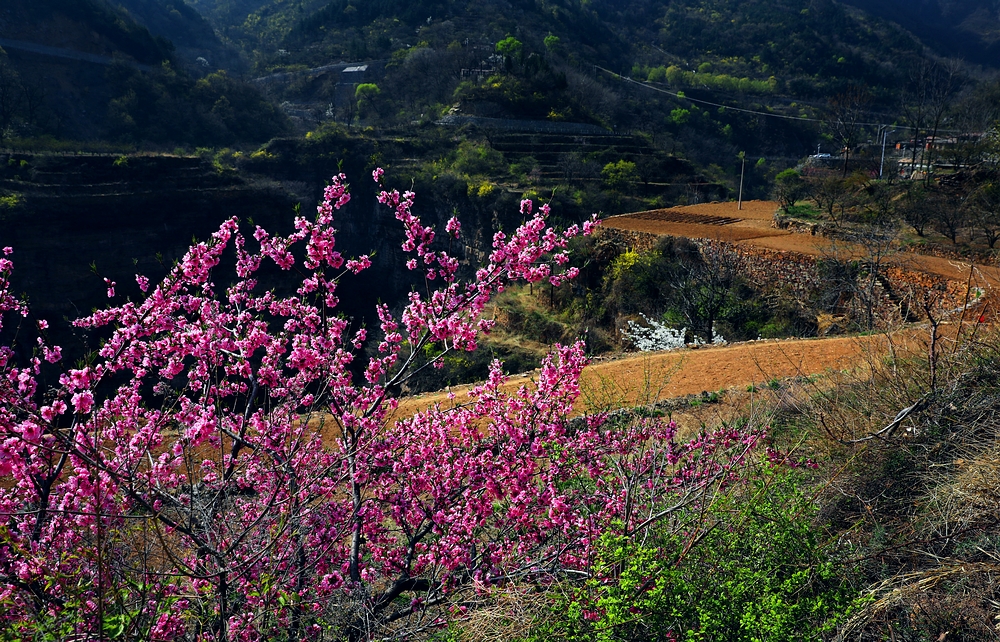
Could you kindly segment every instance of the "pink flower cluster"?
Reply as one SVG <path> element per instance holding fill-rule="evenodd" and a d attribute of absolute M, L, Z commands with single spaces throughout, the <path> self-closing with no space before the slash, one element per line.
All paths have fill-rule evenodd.
<path fill-rule="evenodd" d="M 135 276 L 145 298 L 100 310 L 76 322 L 80 328 L 106 329 L 109 338 L 81 367 L 65 367 L 51 390 L 38 385 L 44 369 L 61 367 L 61 349 L 39 338 L 37 356 L 19 365 L 10 346 L 0 353 L 0 627 L 28 638 L 45 628 L 93 638 L 112 621 L 127 623 L 127 636 L 150 639 L 245 640 L 320 639 L 331 625 L 349 639 L 366 639 L 385 626 L 442 624 L 448 601 L 461 590 L 482 590 L 518 577 L 545 577 L 569 569 L 586 570 L 598 535 L 612 527 L 632 532 L 653 522 L 665 497 L 682 498 L 735 474 L 760 435 L 734 431 L 678 446 L 672 424 L 649 420 L 616 427 L 602 418 L 569 422 L 585 360 L 582 345 L 556 348 L 532 384 L 511 392 L 498 362 L 487 380 L 452 408 L 435 407 L 408 418 L 395 417 L 397 392 L 411 374 L 453 350 L 471 350 L 490 323 L 481 317 L 488 300 L 515 280 L 561 282 L 575 275 L 566 249 L 569 238 L 592 229 L 595 219 L 560 233 L 545 225 L 549 209 L 522 202 L 525 223 L 509 235 L 495 234 L 488 264 L 463 280 L 457 259 L 438 247 L 434 231 L 412 214 L 413 194 L 384 191 L 378 196 L 403 224 L 410 268 L 425 272 L 427 293 L 413 293 L 399 316 L 379 305 L 379 336 L 336 315 L 338 282 L 372 267 L 369 256 L 346 258 L 337 251 L 333 215 L 350 200 L 343 175 L 334 177 L 314 218 L 296 217 L 290 236 L 275 236 L 258 227 L 251 236 L 260 249 L 251 251 L 236 219 L 226 220 L 210 240 L 193 246 L 160 284 Z M 296 293 L 284 297 L 258 286 L 256 276 L 266 261 L 302 275 Z M 9 248 L 0 259 L 0 311 L 28 316 L 27 308 L 11 294 Z M 237 280 L 221 291 L 211 279 L 228 248 L 235 251 Z M 454 218 L 444 228 L 451 239 L 460 237 L 461 227 Z M 370 336 L 378 348 L 364 356 Z"/>

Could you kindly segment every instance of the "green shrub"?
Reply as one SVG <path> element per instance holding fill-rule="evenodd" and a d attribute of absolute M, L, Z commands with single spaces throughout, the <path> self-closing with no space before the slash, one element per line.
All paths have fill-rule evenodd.
<path fill-rule="evenodd" d="M 16 209 L 24 203 L 23 195 L 16 193 L 0 196 L 0 211 Z"/>
<path fill-rule="evenodd" d="M 622 193 L 629 192 L 633 189 L 634 184 L 639 181 L 639 177 L 636 165 L 633 161 L 620 160 L 605 165 L 601 172 L 605 185 L 611 190 Z"/>
<path fill-rule="evenodd" d="M 458 145 L 454 165 L 456 171 L 470 176 L 477 175 L 501 175 L 506 173 L 507 167 L 502 154 L 492 148 L 487 144 L 481 144 L 471 141 L 464 141 Z"/>
<path fill-rule="evenodd" d="M 765 465 L 752 482 L 717 499 L 693 531 L 684 527 L 664 528 L 656 537 L 642 541 L 619 535 L 604 535 L 596 567 L 605 580 L 589 580 L 584 586 L 554 598 L 553 608 L 559 615 L 528 635 L 526 640 L 598 640 L 604 642 L 652 640 L 713 640 L 767 642 L 814 639 L 833 628 L 842 618 L 855 594 L 847 570 L 838 564 L 832 548 L 823 541 L 821 530 L 814 525 L 817 507 L 801 489 L 795 475 Z M 676 522 L 691 524 L 682 518 Z"/>
<path fill-rule="evenodd" d="M 786 169 L 776 175 L 773 195 L 784 211 L 788 213 L 790 207 L 792 207 L 798 199 L 804 196 L 805 192 L 805 184 L 799 172 L 793 169 Z"/>

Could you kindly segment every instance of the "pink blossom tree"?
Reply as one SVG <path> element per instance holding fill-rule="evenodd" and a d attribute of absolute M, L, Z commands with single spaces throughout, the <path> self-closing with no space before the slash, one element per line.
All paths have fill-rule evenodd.
<path fill-rule="evenodd" d="M 79 639 L 124 636 L 130 639 L 257 640 L 400 637 L 439 626 L 462 612 L 461 595 L 516 581 L 540 581 L 568 573 L 587 573 L 595 541 L 610 528 L 633 534 L 733 476 L 762 435 L 753 431 L 719 432 L 680 446 L 672 424 L 653 419 L 615 426 L 601 417 L 568 421 L 585 361 L 582 344 L 555 348 L 531 386 L 509 389 L 499 363 L 494 363 L 489 379 L 449 405 L 398 418 L 394 392 L 419 369 L 432 366 L 451 350 L 472 350 L 491 324 L 482 314 L 491 297 L 515 281 L 562 283 L 575 275 L 567 253 L 568 239 L 591 230 L 595 220 L 558 232 L 546 225 L 547 206 L 520 205 L 527 221 L 509 235 L 495 233 L 488 264 L 462 279 L 457 258 L 440 248 L 435 231 L 411 213 L 414 194 L 383 190 L 379 198 L 404 226 L 408 268 L 423 273 L 427 293 L 413 291 L 399 316 L 380 304 L 376 333 L 336 315 L 338 282 L 371 267 L 369 256 L 346 258 L 335 249 L 334 213 L 350 199 L 342 174 L 334 178 L 314 219 L 298 218 L 290 236 L 273 236 L 259 227 L 245 238 L 236 219 L 226 220 L 208 242 L 196 244 L 158 285 L 136 276 L 143 297 L 95 312 L 74 324 L 110 333 L 98 351 L 74 367 L 63 363 L 61 349 L 40 338 L 33 358 L 22 364 L 11 347 L 0 348 L 0 631 L 11 638 Z M 288 297 L 260 289 L 256 276 L 266 261 L 299 275 L 297 291 Z M 27 320 L 30 312 L 10 291 L 11 249 L 0 260 L 0 312 Z M 226 248 L 235 249 L 236 280 L 223 289 L 212 281 Z M 62 367 L 57 386 L 41 387 L 43 370 Z M 453 217 L 444 232 L 458 239 L 461 225 Z M 369 340 L 378 346 L 367 358 L 363 349 Z"/>

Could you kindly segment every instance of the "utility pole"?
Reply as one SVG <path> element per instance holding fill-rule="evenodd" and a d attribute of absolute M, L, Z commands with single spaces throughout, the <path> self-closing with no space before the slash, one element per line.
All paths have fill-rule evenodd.
<path fill-rule="evenodd" d="M 743 188 L 745 169 L 745 152 L 741 152 L 740 155 L 742 163 L 741 164 L 741 175 L 739 191 L 738 202 L 738 210 L 742 210 L 742 198 Z"/>
<path fill-rule="evenodd" d="M 880 181 L 883 177 L 884 163 L 885 156 L 885 152 L 887 136 L 889 132 L 888 126 L 882 126 L 882 138 L 883 136 L 882 146 L 880 166 L 879 177 Z M 891 131 L 895 132 L 895 128 Z"/>

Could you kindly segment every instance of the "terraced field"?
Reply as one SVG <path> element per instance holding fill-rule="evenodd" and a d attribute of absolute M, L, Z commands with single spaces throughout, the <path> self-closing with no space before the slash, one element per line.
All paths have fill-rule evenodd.
<path fill-rule="evenodd" d="M 696 430 L 706 419 L 705 412 L 721 415 L 743 411 L 746 399 L 736 400 L 747 389 L 776 379 L 847 371 L 878 362 L 878 356 L 888 351 L 889 340 L 883 336 L 865 337 L 837 337 L 758 342 L 657 353 L 648 353 L 597 362 L 586 368 L 581 383 L 583 394 L 576 409 L 580 414 L 609 407 L 638 405 L 710 391 L 730 390 L 734 402 L 676 413 L 675 418 L 686 430 Z M 767 201 L 750 201 L 738 211 L 736 203 L 712 203 L 621 215 L 604 220 L 604 227 L 694 238 L 716 239 L 820 257 L 827 250 L 829 239 L 772 228 L 770 224 L 778 204 Z M 963 282 L 970 277 L 970 266 L 941 258 L 914 254 L 905 256 L 907 268 Z M 927 331 L 920 327 L 893 334 L 894 349 L 926 353 Z M 437 403 L 449 404 L 447 391 L 407 398 L 400 404 L 399 417 Z M 977 268 L 972 279 L 989 292 L 997 283 L 997 277 Z M 530 374 L 512 377 L 509 386 L 530 385 Z M 466 387 L 454 389 L 457 402 L 462 400 Z M 982 317 L 972 317 L 972 322 L 991 316 L 987 310 Z M 949 325 L 944 332 L 953 333 L 957 325 Z"/>

